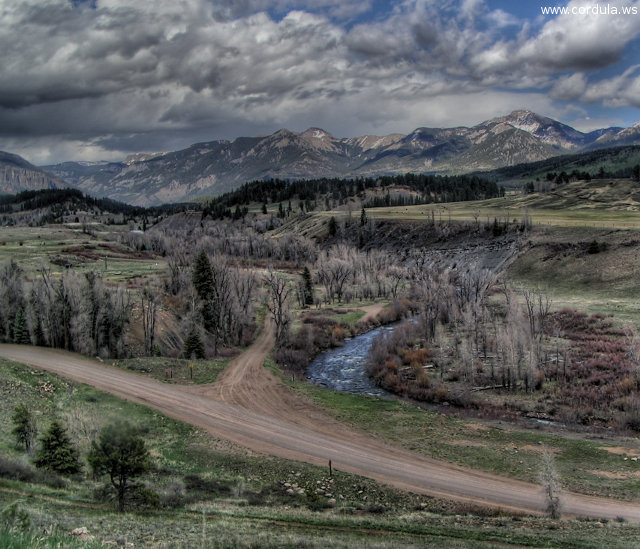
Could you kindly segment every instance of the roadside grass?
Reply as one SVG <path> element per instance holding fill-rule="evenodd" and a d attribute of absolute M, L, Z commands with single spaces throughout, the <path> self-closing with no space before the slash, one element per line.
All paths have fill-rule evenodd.
<path fill-rule="evenodd" d="M 146 357 L 142 358 L 116 359 L 108 361 L 112 366 L 139 373 L 167 383 L 192 384 L 207 384 L 215 382 L 220 373 L 227 367 L 232 358 L 219 358 L 211 360 L 191 360 L 160 357 Z"/>
<path fill-rule="evenodd" d="M 354 310 L 348 309 L 342 310 L 338 309 L 334 309 L 335 313 L 328 315 L 329 318 L 338 322 L 341 324 L 345 324 L 350 327 L 353 327 L 365 314 L 365 312 L 361 310 Z"/>
<path fill-rule="evenodd" d="M 591 441 L 568 435 L 544 433 L 538 429 L 522 430 L 502 422 L 481 423 L 454 417 L 394 399 L 386 399 L 335 392 L 302 382 L 292 382 L 291 387 L 325 409 L 338 420 L 389 442 L 440 460 L 534 483 L 538 482 L 543 448 L 547 448 L 554 454 L 563 487 L 571 491 L 628 500 L 636 499 L 640 489 L 640 463 L 628 459 L 634 455 L 640 455 L 640 444 L 637 439 L 621 439 L 617 442 Z M 614 446 L 629 447 L 619 455 L 613 455 L 605 449 Z"/>
<path fill-rule="evenodd" d="M 98 547 L 98 540 L 81 545 L 67 534 L 79 524 L 83 525 L 95 539 L 107 541 L 120 545 L 131 543 L 138 547 L 170 548 L 241 547 L 332 547 L 348 549 L 371 547 L 388 548 L 403 547 L 490 548 L 507 547 L 626 548 L 633 547 L 640 529 L 623 523 L 590 521 L 557 521 L 504 516 L 479 518 L 467 514 L 443 517 L 424 512 L 411 512 L 389 517 L 372 514 L 364 515 L 289 509 L 282 507 L 261 508 L 226 504 L 197 506 L 191 509 L 168 512 L 152 511 L 141 514 L 120 514 L 34 497 L 30 500 L 36 528 L 53 515 L 58 518 L 53 539 L 62 545 L 45 544 L 43 534 L 0 531 L 0 540 L 5 539 L 7 548 L 34 549 L 42 547 Z M 5 501 L 13 496 L 0 489 L 0 498 Z"/>

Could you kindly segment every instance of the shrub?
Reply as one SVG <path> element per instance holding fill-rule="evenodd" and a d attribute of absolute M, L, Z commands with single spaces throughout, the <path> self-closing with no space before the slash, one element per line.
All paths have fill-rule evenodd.
<path fill-rule="evenodd" d="M 160 496 L 160 502 L 163 507 L 174 508 L 182 507 L 185 503 L 185 484 L 178 480 L 176 480 L 169 483 L 164 491 Z"/>
<path fill-rule="evenodd" d="M 439 385 L 435 392 L 434 397 L 434 401 L 437 402 L 444 402 L 448 400 L 449 396 L 449 392 L 446 386 L 442 384 L 440 385 Z"/>
<path fill-rule="evenodd" d="M 18 506 L 17 502 L 14 502 L 4 508 L 0 513 L 0 523 L 4 527 L 12 530 L 25 531 L 31 527 L 31 518 L 27 512 Z"/>
<path fill-rule="evenodd" d="M 5 458 L 0 458 L 0 478 L 6 478 L 23 482 L 28 482 L 44 484 L 53 488 L 64 488 L 67 484 L 64 479 L 54 472 L 45 470 L 41 471 L 33 468 L 26 464 L 15 462 Z"/>

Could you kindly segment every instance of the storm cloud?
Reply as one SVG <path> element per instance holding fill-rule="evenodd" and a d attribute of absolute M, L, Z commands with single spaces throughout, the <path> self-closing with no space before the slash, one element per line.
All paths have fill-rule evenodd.
<path fill-rule="evenodd" d="M 523 107 L 561 118 L 591 109 L 590 105 L 609 108 L 638 107 L 639 70 L 624 61 L 626 50 L 637 45 L 640 16 L 584 16 L 528 17 L 506 11 L 482 0 L 451 1 L 409 0 L 388 3 L 336 0 L 297 1 L 291 0 L 158 0 L 136 3 L 120 0 L 0 0 L 0 149 L 22 154 L 36 164 L 72 159 L 120 159 L 130 152 L 174 149 L 197 141 L 268 133 L 284 126 L 297 132 L 318 125 L 339 136 L 408 132 L 420 125 L 467 125 Z M 633 8 L 639 2 L 630 0 L 616 3 Z M 601 72 L 620 65 L 618 72 Z M 572 0 L 569 7 L 586 4 Z"/>

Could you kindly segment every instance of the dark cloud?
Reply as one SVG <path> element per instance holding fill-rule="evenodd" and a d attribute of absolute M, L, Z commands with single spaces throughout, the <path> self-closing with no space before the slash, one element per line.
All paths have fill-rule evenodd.
<path fill-rule="evenodd" d="M 335 0 L 157 0 L 153 2 L 54 0 L 4 0 L 0 31 L 0 148 L 31 152 L 33 160 L 59 160 L 75 147 L 87 158 L 153 148 L 165 150 L 178 143 L 268 132 L 281 126 L 296 130 L 322 125 L 334 133 L 350 136 L 377 131 L 410 131 L 418 125 L 453 125 L 479 121 L 522 105 L 524 90 L 531 108 L 538 106 L 553 115 L 553 100 L 602 101 L 637 105 L 638 79 L 634 72 L 598 82 L 588 71 L 618 62 L 626 47 L 639 34 L 638 18 L 577 20 L 558 18 L 525 25 L 519 36 L 501 33 L 502 28 L 516 24 L 514 17 L 501 10 L 490 10 L 484 0 L 462 0 L 443 3 L 432 0 L 399 0 L 388 4 L 388 11 L 369 14 L 373 2 Z"/>

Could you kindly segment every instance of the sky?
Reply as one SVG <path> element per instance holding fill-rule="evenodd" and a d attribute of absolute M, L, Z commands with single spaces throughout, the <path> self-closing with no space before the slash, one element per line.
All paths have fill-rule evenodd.
<path fill-rule="evenodd" d="M 0 0 L 0 150 L 17 153 L 38 166 L 70 160 L 121 160 L 131 153 L 177 150 L 198 142 L 269 134 L 283 128 L 299 132 L 317 126 L 338 137 L 408 133 L 418 127 L 470 126 L 517 109 L 528 109 L 564 122 L 582 131 L 611 126 L 629 126 L 640 120 L 640 0 L 586 1 L 516 0 L 143 0 Z M 543 15 L 541 7 L 567 7 L 566 15 Z"/>

